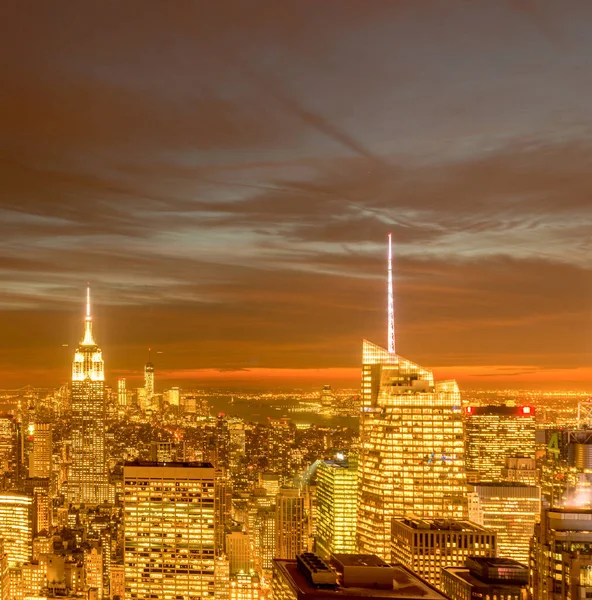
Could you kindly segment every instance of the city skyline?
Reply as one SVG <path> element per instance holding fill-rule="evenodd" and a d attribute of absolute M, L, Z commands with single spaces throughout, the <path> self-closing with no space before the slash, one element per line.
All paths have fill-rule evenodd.
<path fill-rule="evenodd" d="M 6 41 L 18 63 L 3 62 L 0 71 L 14 92 L 1 100 L 5 146 L 0 165 L 4 183 L 1 311 L 3 388 L 32 383 L 55 386 L 66 380 L 68 350 L 76 341 L 79 290 L 91 279 L 96 299 L 97 330 L 109 361 L 109 381 L 138 373 L 148 346 L 163 352 L 154 360 L 161 382 L 285 386 L 355 383 L 359 376 L 359 340 L 364 337 L 384 345 L 383 240 L 393 231 L 398 346 L 442 379 L 454 376 L 462 387 L 585 388 L 592 377 L 589 245 L 589 163 L 590 81 L 581 75 L 592 50 L 585 24 L 592 15 L 590 3 L 575 0 L 567 12 L 553 2 L 473 4 L 447 0 L 428 10 L 411 1 L 373 4 L 348 1 L 311 11 L 309 3 L 263 4 L 260 12 L 239 6 L 225 12 L 223 2 L 194 9 L 146 10 L 138 22 L 134 1 L 123 6 L 96 5 L 86 11 L 66 2 L 54 11 L 8 7 Z M 96 31 L 110 29 L 109 42 Z"/>
<path fill-rule="evenodd" d="M 592 210 L 592 104 L 591 0 L 399 1 L 329 0 L 145 0 L 62 2 L 15 3 L 5 6 L 0 101 L 0 278 L 0 600 L 568 600 L 592 597 Z"/>

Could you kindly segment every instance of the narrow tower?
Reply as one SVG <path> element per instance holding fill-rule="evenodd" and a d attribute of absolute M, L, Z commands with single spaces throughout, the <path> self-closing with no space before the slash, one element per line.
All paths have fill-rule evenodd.
<path fill-rule="evenodd" d="M 76 351 L 72 367 L 72 462 L 70 466 L 68 478 L 68 496 L 70 501 L 75 504 L 96 505 L 108 500 L 108 482 L 105 451 L 105 412 L 104 389 L 104 364 L 101 351 L 93 338 L 90 293 L 90 286 L 87 286 L 86 307 L 83 337 Z"/>
<path fill-rule="evenodd" d="M 395 354 L 395 334 L 394 311 L 393 284 L 392 261 L 392 234 L 388 233 L 388 271 L 387 284 L 388 288 L 387 292 L 388 298 L 388 353 Z"/>
<path fill-rule="evenodd" d="M 376 554 L 388 562 L 391 558 L 391 523 L 394 517 L 403 517 L 413 514 L 420 518 L 432 519 L 436 518 L 451 519 L 466 517 L 466 484 L 464 464 L 463 430 L 460 395 L 456 381 L 435 382 L 431 371 L 396 354 L 395 345 L 391 234 L 388 238 L 388 342 L 386 350 L 364 339 L 363 344 L 360 427 L 360 458 L 358 468 L 357 543 L 358 553 Z"/>
<path fill-rule="evenodd" d="M 151 348 L 149 348 L 148 353 L 148 361 L 145 365 L 144 370 L 144 385 L 146 397 L 146 406 L 152 408 L 153 408 L 155 391 L 155 374 L 154 365 L 151 361 Z"/>

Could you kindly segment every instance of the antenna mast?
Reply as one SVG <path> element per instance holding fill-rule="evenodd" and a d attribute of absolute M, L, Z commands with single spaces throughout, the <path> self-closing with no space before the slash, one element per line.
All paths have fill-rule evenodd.
<path fill-rule="evenodd" d="M 388 235 L 388 281 L 387 285 L 388 289 L 388 352 L 395 354 L 395 338 L 394 315 L 393 285 L 392 262 L 392 235 L 390 232 Z"/>
<path fill-rule="evenodd" d="M 86 321 L 90 321 L 91 319 L 91 311 L 90 290 L 90 284 L 91 283 L 87 282 L 87 286 L 86 305 Z"/>

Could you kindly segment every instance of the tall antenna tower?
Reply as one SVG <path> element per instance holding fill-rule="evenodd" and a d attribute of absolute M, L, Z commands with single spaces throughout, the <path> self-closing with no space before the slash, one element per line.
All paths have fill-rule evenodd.
<path fill-rule="evenodd" d="M 394 314 L 393 285 L 392 262 L 392 235 L 390 232 L 388 235 L 388 285 L 387 283 L 388 291 L 388 352 L 395 354 L 395 337 Z"/>

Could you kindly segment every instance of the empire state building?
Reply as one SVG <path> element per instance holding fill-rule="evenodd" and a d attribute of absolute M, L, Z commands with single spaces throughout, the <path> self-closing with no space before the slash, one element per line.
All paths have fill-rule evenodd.
<path fill-rule="evenodd" d="M 90 304 L 90 288 L 87 288 L 86 312 L 83 337 L 76 351 L 72 367 L 72 386 L 71 390 L 72 408 L 72 460 L 68 477 L 68 496 L 70 501 L 75 504 L 96 505 L 108 500 L 108 482 L 105 452 L 105 405 L 104 382 L 104 364 L 101 351 L 93 338 Z"/>

